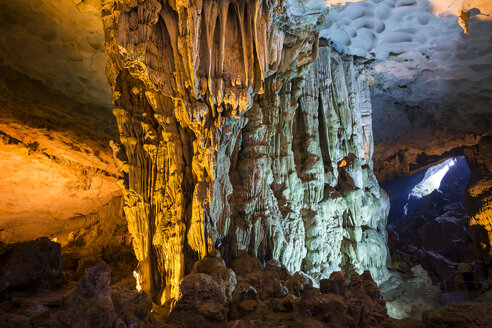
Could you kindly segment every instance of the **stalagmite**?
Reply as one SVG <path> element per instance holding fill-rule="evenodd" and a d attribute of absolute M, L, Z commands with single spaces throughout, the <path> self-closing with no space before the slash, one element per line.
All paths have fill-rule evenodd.
<path fill-rule="evenodd" d="M 106 0 L 103 7 L 107 54 L 110 60 L 107 68 L 120 135 L 120 143 L 114 143 L 115 157 L 125 177 L 121 183 L 124 194 L 126 215 L 139 265 L 135 270 L 140 286 L 159 302 L 178 297 L 178 283 L 183 276 L 190 272 L 195 262 L 218 251 L 226 262 L 248 253 L 262 260 L 278 259 L 292 272 L 304 270 L 316 278 L 328 277 L 336 269 L 361 272 L 368 268 L 377 282 L 385 279 L 387 258 L 385 224 L 388 202 L 372 173 L 372 144 L 369 93 L 359 66 L 352 59 L 331 53 L 329 47 L 323 47 L 317 62 L 319 44 L 315 21 L 289 16 L 283 1 L 213 1 L 129 1 Z"/>

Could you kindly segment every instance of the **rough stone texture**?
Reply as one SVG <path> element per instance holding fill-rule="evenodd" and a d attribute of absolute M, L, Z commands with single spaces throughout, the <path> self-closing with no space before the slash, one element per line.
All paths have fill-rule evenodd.
<path fill-rule="evenodd" d="M 393 272 L 390 277 L 381 287 L 381 292 L 386 302 L 386 306 L 388 313 L 392 318 L 401 319 L 409 317 L 421 320 L 423 312 L 440 306 L 441 293 L 439 288 L 434 285 L 427 272 L 419 265 L 411 268 L 412 278 L 402 279 L 398 273 Z"/>
<path fill-rule="evenodd" d="M 234 270 L 227 268 L 223 259 L 219 257 L 214 257 L 208 256 L 203 259 L 195 263 L 195 264 L 191 273 L 204 273 L 210 276 L 214 282 L 218 285 L 221 292 L 223 294 L 230 300 L 234 291 L 237 281 L 236 274 Z M 258 267 L 257 270 L 262 268 Z"/>
<path fill-rule="evenodd" d="M 250 252 L 259 257 L 283 258 L 293 268 L 301 265 L 304 238 L 290 238 L 287 234 L 302 232 L 302 221 L 293 217 L 280 226 L 274 224 L 282 215 L 272 188 L 268 186 L 274 177 L 268 167 L 274 164 L 267 145 L 284 120 L 275 123 L 279 112 L 290 91 L 289 77 L 297 74 L 315 58 L 311 50 L 317 47 L 317 39 L 312 27 L 293 24 L 284 25 L 286 18 L 279 3 L 241 2 L 226 2 L 219 4 L 209 1 L 177 5 L 152 1 L 125 6 L 108 1 L 103 8 L 107 40 L 107 51 L 110 58 L 108 77 L 113 89 L 116 116 L 119 124 L 121 145 L 114 144 L 120 167 L 124 173 L 125 210 L 142 274 L 145 289 L 154 291 L 153 297 L 165 299 L 176 296 L 178 282 L 194 261 L 203 258 L 215 247 L 221 249 L 226 259 Z M 263 93 L 267 101 L 258 100 L 252 109 L 252 96 Z M 289 147 L 289 141 L 285 140 L 274 149 Z M 280 71 L 283 76 L 271 76 L 276 71 Z M 277 182 L 289 180 L 280 176 Z M 297 46 L 284 48 L 284 43 Z M 292 216 L 287 211 L 282 217 Z M 280 91 L 287 96 L 278 97 Z M 292 253 L 297 248 L 302 252 Z M 271 211 L 277 220 L 271 218 Z"/>
<path fill-rule="evenodd" d="M 67 309 L 53 314 L 50 319 L 55 327 L 59 326 L 88 327 L 112 327 L 117 318 L 117 315 L 111 299 L 111 293 L 109 286 L 111 279 L 111 271 L 108 265 L 104 263 L 100 263 L 93 267 L 86 269 L 84 275 L 73 292 L 68 299 L 66 303 Z"/>
<path fill-rule="evenodd" d="M 227 262 L 248 253 L 262 260 L 278 259 L 292 272 L 303 269 L 314 275 L 326 275 L 341 268 L 350 272 L 370 269 L 377 282 L 385 280 L 387 257 L 385 223 L 388 200 L 380 190 L 371 168 L 372 144 L 369 92 L 359 68 L 350 58 L 343 58 L 323 49 L 321 58 L 303 80 L 303 75 L 318 54 L 318 40 L 314 25 L 319 14 L 301 18 L 294 16 L 283 1 L 199 1 L 186 3 L 149 0 L 141 3 L 105 1 L 103 9 L 107 53 L 110 60 L 107 73 L 113 92 L 114 110 L 119 126 L 120 142 L 113 145 L 120 169 L 124 172 L 123 188 L 126 214 L 139 265 L 137 269 L 144 289 L 151 292 L 154 300 L 162 302 L 178 295 L 178 283 L 185 273 L 190 272 L 195 261 L 218 249 Z"/>
<path fill-rule="evenodd" d="M 467 186 L 467 190 L 465 196 L 465 203 L 468 215 L 470 218 L 470 224 L 480 226 L 488 232 L 488 240 L 483 240 L 483 248 L 489 250 L 489 254 L 492 255 L 492 137 L 488 136 L 481 139 L 477 146 L 465 149 L 465 154 L 468 165 L 471 171 L 471 176 Z"/>
<path fill-rule="evenodd" d="M 459 264 L 464 262 L 469 263 L 483 259 L 489 261 L 488 253 L 489 249 L 487 232 L 479 226 L 469 226 L 469 220 L 462 205 L 458 204 L 447 205 L 444 213 L 433 215 L 427 211 L 424 215 L 405 217 L 406 223 L 394 227 L 390 237 L 389 246 L 394 267 L 405 274 L 411 266 L 421 264 L 430 274 L 434 282 L 439 284 L 443 290 L 448 289 L 453 291 L 466 288 L 463 284 L 463 279 L 458 269 Z M 437 191 L 430 195 L 427 204 L 433 204 L 435 209 L 442 196 Z M 474 279 L 479 281 L 487 278 L 481 274 Z"/>
<path fill-rule="evenodd" d="M 62 244 L 63 266 L 66 275 L 75 275 L 71 278 L 80 278 L 84 273 L 85 269 L 94 265 L 101 261 L 107 262 L 114 271 L 128 275 L 136 264 L 136 259 L 132 247 L 132 239 L 129 233 L 126 220 L 123 215 L 123 206 L 121 197 L 115 197 L 97 213 L 81 216 L 64 221 L 63 229 L 53 236 Z"/>
<path fill-rule="evenodd" d="M 214 274 L 196 273 L 185 276 L 180 283 L 179 288 L 180 296 L 179 300 L 170 300 L 171 307 L 152 306 L 151 299 L 145 294 L 126 287 L 122 283 L 115 287 L 110 285 L 111 269 L 103 262 L 87 269 L 75 288 L 70 289 L 70 285 L 64 286 L 59 290 L 43 290 L 36 294 L 25 292 L 22 297 L 17 296 L 9 300 L 0 300 L 0 323 L 7 327 L 139 327 L 181 328 L 186 327 L 293 327 L 399 327 L 387 316 L 382 297 L 368 270 L 361 275 L 355 273 L 351 276 L 349 284 L 345 279 L 346 275 L 340 272 L 334 273 L 330 279 L 344 291 L 343 295 L 329 291 L 320 292 L 306 277 L 299 273 L 290 276 L 282 264 L 270 262 L 265 271 L 261 269 L 237 276 L 238 284 L 231 298 L 227 298 L 227 291 L 214 281 Z M 218 267 L 222 271 L 230 268 Z M 208 262 L 202 260 L 201 264 Z"/>
<path fill-rule="evenodd" d="M 198 273 L 185 276 L 180 283 L 179 288 L 180 293 L 179 298 L 175 304 L 169 318 L 169 322 L 174 323 L 184 322 L 188 325 L 199 327 L 212 327 L 217 325 L 218 323 L 227 321 L 228 308 L 226 295 L 222 293 L 221 289 L 213 279 L 209 275 Z"/>
<path fill-rule="evenodd" d="M 261 270 L 262 268 L 261 262 L 257 258 L 253 257 L 248 254 L 246 254 L 242 256 L 233 260 L 232 260 L 230 265 L 233 270 L 239 274 L 242 275 L 253 272 Z"/>
<path fill-rule="evenodd" d="M 122 210 L 121 190 L 116 183 L 120 173 L 114 161 L 109 141 L 117 136 L 117 125 L 110 108 L 111 94 L 104 71 L 106 61 L 100 7 L 100 3 L 86 0 L 78 4 L 70 0 L 48 1 L 36 0 L 0 1 L 0 129 L 0 241 L 9 243 L 32 240 L 45 235 L 63 247 L 65 265 L 74 270 L 83 262 L 79 274 L 83 276 L 83 269 L 103 259 L 114 264 L 131 251 L 130 240 Z"/>
<path fill-rule="evenodd" d="M 0 65 L 9 67 L 71 98 L 73 102 L 103 105 L 107 108 L 111 105 L 111 97 L 104 73 L 106 60 L 104 52 L 104 38 L 101 19 L 101 0 L 85 0 L 81 1 L 67 0 L 14 0 L 0 0 L 0 28 L 2 32 L 0 39 Z"/>
<path fill-rule="evenodd" d="M 341 268 L 349 274 L 354 271 L 359 272 L 369 269 L 375 280 L 379 283 L 385 280 L 387 275 L 386 220 L 389 208 L 389 200 L 385 192 L 380 188 L 372 170 L 372 157 L 373 151 L 371 109 L 366 72 L 349 57 L 340 56 L 328 47 L 320 47 L 318 60 L 313 64 L 306 77 L 295 122 L 294 135 L 295 166 L 304 191 L 303 203 L 301 207 L 306 234 L 306 242 L 307 254 L 303 264 L 303 270 L 316 277 L 319 272 L 327 278 L 331 272 Z"/>
<path fill-rule="evenodd" d="M 434 283 L 438 284 L 443 291 L 453 292 L 466 290 L 463 275 L 458 268 L 461 263 L 470 263 L 475 274 L 473 280 L 480 282 L 487 279 L 487 272 L 486 267 L 491 258 L 488 254 L 490 249 L 487 232 L 481 225 L 470 225 L 470 220 L 466 212 L 464 204 L 464 197 L 467 183 L 470 177 L 470 171 L 464 158 L 459 158 L 442 163 L 416 175 L 399 179 L 382 185 L 388 190 L 393 208 L 389 218 L 390 226 L 389 248 L 391 254 L 393 267 L 401 273 L 410 273 L 409 268 L 419 264 L 428 271 Z M 437 182 L 431 183 L 426 182 L 437 178 Z M 438 178 L 443 175 L 442 180 Z"/>
<path fill-rule="evenodd" d="M 415 134 L 415 136 L 422 136 L 422 138 L 405 138 L 394 140 L 376 142 L 374 156 L 374 170 L 379 182 L 381 182 L 404 176 L 408 176 L 453 157 L 463 156 L 465 147 L 475 145 L 479 142 L 480 137 L 476 135 L 472 135 L 460 132 L 447 133 L 439 130 L 430 133 L 426 132 Z"/>
<path fill-rule="evenodd" d="M 27 241 L 43 236 L 53 237 L 57 234 L 74 232 L 65 230 L 65 225 L 72 226 L 77 217 L 103 211 L 105 206 L 112 198 L 122 194 L 116 183 L 119 172 L 114 162 L 109 140 L 117 135 L 116 121 L 111 112 L 111 95 L 105 74 L 104 34 L 102 28 L 100 2 L 93 0 L 75 2 L 71 0 L 0 0 L 0 182 L 0 240 L 7 242 Z"/>
<path fill-rule="evenodd" d="M 59 121 L 48 118 L 52 115 L 56 117 L 63 116 L 60 106 L 44 112 L 45 105 L 37 105 L 32 99 L 26 102 L 17 103 L 11 98 L 7 99 L 0 95 L 0 177 L 3 186 L 0 190 L 0 240 L 6 242 L 27 241 L 43 236 L 53 237 L 63 232 L 70 233 L 69 227 L 82 216 L 103 211 L 112 198 L 121 194 L 116 183 L 119 173 L 113 161 L 109 147 L 100 146 L 99 142 L 109 141 L 108 136 L 102 137 L 95 143 L 80 131 L 80 138 L 72 137 L 75 131 L 69 132 L 60 127 L 70 123 L 62 119 Z M 22 115 L 29 112 L 28 118 L 20 120 L 15 119 L 16 114 Z M 30 126 L 25 122 L 32 120 L 39 126 Z"/>
<path fill-rule="evenodd" d="M 428 327 L 438 328 L 451 327 L 490 327 L 492 310 L 492 302 L 486 303 L 472 303 L 454 304 L 428 311 L 423 314 L 423 323 Z"/>
<path fill-rule="evenodd" d="M 384 327 L 388 328 L 475 327 L 487 327 L 490 314 L 490 303 L 476 303 L 449 306 L 424 313 L 424 322 L 409 319 L 403 320 L 390 319 L 386 312 L 385 303 L 368 270 L 361 275 L 353 273 L 348 283 L 344 272 L 335 272 L 325 282 L 338 286 L 337 290 L 319 290 L 297 273 L 291 277 L 282 264 L 272 262 L 264 269 L 237 276 L 238 284 L 232 298 L 228 299 L 226 294 L 214 281 L 210 275 L 199 273 L 184 276 L 179 287 L 181 296 L 171 309 L 170 313 L 162 316 L 158 313 L 166 310 L 159 306 L 152 307 L 151 299 L 147 295 L 121 285 L 110 288 L 111 271 L 104 262 L 86 270 L 84 275 L 75 288 L 65 286 L 59 290 L 45 290 L 33 295 L 26 292 L 22 298 L 17 296 L 8 301 L 0 300 L 0 325 L 7 327 L 139 327 L 181 328 L 186 327 L 249 327 L 253 328 L 282 327 L 296 328 L 301 327 Z"/>
<path fill-rule="evenodd" d="M 377 286 L 367 270 L 361 275 L 354 273 L 347 284 L 345 273 L 336 272 L 327 280 L 340 287 L 341 293 L 314 288 L 311 282 L 299 273 L 293 275 L 285 274 L 285 266 L 271 262 L 264 271 L 260 269 L 237 275 L 237 284 L 231 299 L 224 303 L 225 293 L 219 294 L 217 286 L 207 274 L 192 274 L 184 277 L 180 286 L 182 296 L 170 313 L 168 322 L 187 327 L 325 327 L 399 327 L 390 320 Z M 226 318 L 223 313 L 228 313 Z"/>
<path fill-rule="evenodd" d="M 20 288 L 26 288 L 47 287 L 61 277 L 62 262 L 61 259 L 61 249 L 60 244 L 52 242 L 47 238 L 40 238 L 34 241 L 25 242 L 13 244 L 4 244 L 0 243 L 0 292 L 3 293 L 7 290 L 14 290 Z"/>
<path fill-rule="evenodd" d="M 109 287 L 111 280 L 111 270 L 106 263 L 101 262 L 96 265 L 85 270 L 84 275 L 66 301 L 62 309 L 56 311 L 46 316 L 47 318 L 39 321 L 51 327 L 97 327 L 101 328 L 106 327 L 110 328 L 115 327 L 123 328 L 128 327 L 153 327 L 152 322 L 149 316 L 152 305 L 151 299 L 145 294 L 122 287 L 111 290 Z"/>
<path fill-rule="evenodd" d="M 403 0 L 366 0 L 359 3 L 350 3 L 327 15 L 326 24 L 320 35 L 327 38 L 335 48 L 348 54 L 366 58 L 374 68 L 371 89 L 374 123 L 376 176 L 381 179 L 408 174 L 423 165 L 420 157 L 436 156 L 438 161 L 441 155 L 457 147 L 476 144 L 473 139 L 491 133 L 492 119 L 490 108 L 492 96 L 492 55 L 489 38 L 492 31 L 492 3 L 487 0 L 431 0 L 425 1 Z M 463 18 L 467 21 L 466 33 Z"/>

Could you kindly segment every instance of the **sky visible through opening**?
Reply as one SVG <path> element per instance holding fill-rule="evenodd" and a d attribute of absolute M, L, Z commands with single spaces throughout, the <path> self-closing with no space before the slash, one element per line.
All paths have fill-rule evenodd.
<path fill-rule="evenodd" d="M 408 215 L 412 216 L 412 211 L 408 209 L 417 209 L 420 203 L 425 200 L 436 190 L 445 194 L 452 194 L 454 199 L 457 195 L 463 200 L 466 184 L 470 176 L 470 172 L 465 159 L 463 156 L 449 159 L 441 163 L 407 177 L 403 177 L 381 183 L 381 187 L 389 194 L 391 206 L 387 224 L 391 225 Z"/>

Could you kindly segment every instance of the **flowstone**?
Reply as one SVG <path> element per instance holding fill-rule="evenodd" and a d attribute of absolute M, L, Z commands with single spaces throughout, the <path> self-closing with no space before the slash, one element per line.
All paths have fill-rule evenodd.
<path fill-rule="evenodd" d="M 219 251 L 226 263 L 247 254 L 265 262 L 271 259 L 279 260 L 291 272 L 304 270 L 317 279 L 329 276 L 332 271 L 342 269 L 349 272 L 369 270 L 376 281 L 381 282 L 387 275 L 386 220 L 388 200 L 372 172 L 372 138 L 369 93 L 362 67 L 351 58 L 332 53 L 329 47 L 320 48 L 317 28 L 322 11 L 300 17 L 288 10 L 292 2 L 302 7 L 304 2 L 293 1 L 156 1 L 105 0 L 103 7 L 103 19 L 106 37 L 106 52 L 109 58 L 107 73 L 113 92 L 114 112 L 119 125 L 120 142 L 113 144 L 116 160 L 124 175 L 121 185 L 123 189 L 126 216 L 139 265 L 135 273 L 140 285 L 158 304 L 179 296 L 179 281 L 192 270 L 195 262 Z"/>

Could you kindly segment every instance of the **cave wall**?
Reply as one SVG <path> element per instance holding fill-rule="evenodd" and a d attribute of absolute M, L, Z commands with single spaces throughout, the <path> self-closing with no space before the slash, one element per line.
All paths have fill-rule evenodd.
<path fill-rule="evenodd" d="M 101 0 L 0 0 L 0 68 L 7 67 L 23 74 L 33 80 L 39 81 L 49 88 L 56 90 L 72 99 L 72 102 L 94 104 L 100 106 L 111 107 L 111 96 L 105 75 L 105 67 L 106 59 L 104 51 L 104 37 L 102 29 L 101 12 Z"/>
<path fill-rule="evenodd" d="M 480 248 L 492 255 L 492 136 L 487 136 L 482 138 L 476 146 L 465 148 L 465 156 L 469 167 L 471 171 L 471 176 L 468 182 L 465 197 L 465 202 L 467 213 L 470 219 L 470 225 L 477 225 L 485 230 L 489 238 L 483 238 Z"/>
<path fill-rule="evenodd" d="M 360 271 L 369 268 L 378 282 L 385 279 L 387 257 L 385 223 L 388 206 L 387 196 L 380 190 L 372 171 L 372 140 L 369 93 L 364 77 L 352 59 L 333 54 L 324 46 L 319 60 L 309 69 L 318 54 L 317 16 L 299 18 L 289 14 L 289 6 L 281 1 L 208 1 L 182 2 L 149 0 L 144 2 L 124 1 L 106 1 L 103 6 L 103 17 L 109 61 L 107 73 L 113 92 L 114 112 L 119 125 L 120 143 L 113 143 L 118 165 L 123 172 L 124 208 L 139 265 L 136 271 L 142 286 L 155 300 L 163 302 L 177 295 L 178 282 L 197 260 L 218 251 L 228 261 L 247 253 L 263 260 L 278 259 L 291 271 L 305 270 L 320 278 L 338 268 Z"/>
<path fill-rule="evenodd" d="M 379 186 L 373 171 L 373 145 L 371 108 L 369 87 L 366 80 L 369 74 L 366 67 L 358 63 L 350 56 L 342 56 L 329 47 L 320 47 L 319 56 L 306 75 L 298 108 L 297 127 L 294 133 L 296 168 L 299 177 L 303 183 L 304 202 L 300 207 L 306 229 L 306 239 L 307 255 L 304 261 L 303 270 L 315 276 L 320 274 L 328 276 L 332 271 L 342 269 L 347 272 L 369 270 L 375 281 L 383 282 L 387 277 L 386 221 L 389 209 L 389 201 L 387 195 Z"/>
<path fill-rule="evenodd" d="M 104 37 L 101 18 L 101 4 L 97 1 L 0 0 L 0 182 L 0 242 L 12 242 L 29 240 L 44 236 L 55 238 L 65 246 L 69 232 L 77 235 L 85 217 L 106 212 L 105 208 L 114 208 L 111 203 L 122 195 L 116 182 L 120 173 L 114 161 L 109 141 L 118 136 L 116 122 L 111 110 L 111 92 L 104 72 L 107 59 L 104 52 Z M 113 215 L 117 215 L 119 210 L 115 209 Z"/>

